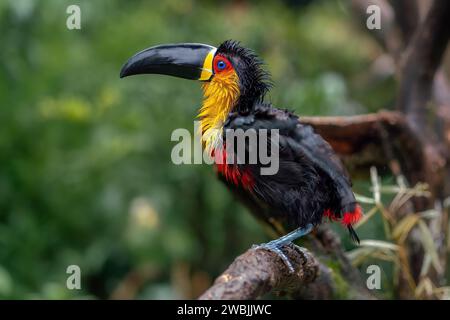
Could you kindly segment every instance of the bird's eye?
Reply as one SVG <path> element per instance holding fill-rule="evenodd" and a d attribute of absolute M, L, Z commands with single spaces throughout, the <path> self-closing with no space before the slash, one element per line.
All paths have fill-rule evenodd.
<path fill-rule="evenodd" d="M 217 67 L 219 70 L 223 70 L 225 69 L 227 65 L 225 61 L 221 60 L 220 59 L 217 63 Z"/>

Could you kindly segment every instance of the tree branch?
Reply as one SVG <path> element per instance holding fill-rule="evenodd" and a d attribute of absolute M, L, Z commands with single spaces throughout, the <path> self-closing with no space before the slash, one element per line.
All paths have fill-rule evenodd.
<path fill-rule="evenodd" d="M 401 114 L 396 112 L 381 111 L 377 113 L 351 116 L 342 117 L 338 116 L 322 117 L 301 117 L 300 123 L 311 125 L 315 130 L 319 134 L 332 145 L 334 150 L 339 154 L 343 156 L 361 152 L 366 148 L 368 144 L 374 144 L 379 145 L 380 139 L 380 125 L 392 132 L 399 133 L 404 129 L 404 120 Z"/>
<path fill-rule="evenodd" d="M 415 34 L 407 49 L 404 61 L 402 63 L 402 68 L 398 104 L 399 109 L 409 114 L 415 114 L 422 115 L 431 97 L 431 90 L 436 71 L 440 65 L 450 34 L 450 24 L 448 20 L 450 12 L 450 2 L 446 0 L 435 0 L 430 8 L 425 20 Z"/>
<path fill-rule="evenodd" d="M 218 299 L 254 299 L 267 293 L 278 290 L 288 292 L 292 292 L 297 290 L 302 286 L 312 282 L 318 277 L 320 267 L 318 261 L 313 257 L 309 251 L 292 246 L 286 246 L 283 249 L 295 269 L 295 273 L 290 273 L 287 267 L 280 258 L 273 252 L 263 249 L 250 249 L 238 257 L 234 261 L 222 275 L 217 278 L 213 286 L 206 291 L 199 299 L 205 300 Z"/>
<path fill-rule="evenodd" d="M 411 185 L 420 181 L 427 182 L 432 193 L 432 197 L 413 201 L 416 212 L 435 207 L 436 201 L 442 201 L 450 193 L 450 150 L 447 142 L 445 130 L 449 128 L 448 118 L 440 117 L 439 113 L 448 108 L 436 107 L 433 102 L 441 102 L 436 98 L 442 98 L 442 95 L 436 95 L 437 90 L 447 87 L 445 91 L 449 90 L 444 76 L 438 71 L 450 37 L 450 26 L 448 19 L 450 12 L 450 2 L 446 0 L 435 0 L 431 5 L 425 18 L 414 34 L 400 63 L 401 73 L 397 104 L 397 109 L 404 113 L 409 127 L 422 152 L 416 160 L 421 166 L 418 170 L 407 172 L 406 176 Z M 424 252 L 421 247 L 417 246 L 418 240 L 414 236 L 408 239 L 410 245 L 409 258 L 415 280 L 419 279 L 424 259 Z M 436 247 L 438 252 L 445 252 L 445 242 L 442 237 L 446 230 L 446 225 L 440 228 L 432 228 Z M 431 271 L 426 275 L 435 283 L 441 283 L 445 278 L 445 272 Z M 446 265 L 446 254 L 442 254 L 440 258 L 442 265 Z M 440 210 L 442 222 L 446 220 L 444 211 Z M 406 214 L 399 211 L 399 215 Z"/>
<path fill-rule="evenodd" d="M 345 162 L 346 166 L 354 175 L 360 172 L 367 175 L 368 169 L 372 166 L 377 166 L 382 171 L 389 167 L 396 174 L 403 174 L 402 169 L 410 171 L 419 170 L 420 168 L 416 160 L 420 156 L 422 151 L 412 136 L 411 131 L 401 113 L 385 111 L 381 111 L 377 113 L 344 117 L 302 117 L 299 122 L 311 125 L 324 139 L 328 141 L 335 151 L 341 158 Z"/>
<path fill-rule="evenodd" d="M 200 300 L 207 300 L 254 299 L 272 292 L 283 294 L 291 294 L 297 298 L 308 299 L 330 299 L 335 298 L 339 289 L 335 281 L 334 271 L 320 262 L 306 249 L 293 245 L 282 248 L 284 252 L 293 265 L 295 272 L 291 274 L 281 259 L 273 252 L 263 249 L 250 249 L 236 259 L 215 281 L 212 287 L 199 297 Z M 374 299 L 367 291 L 359 292 L 350 293 L 354 299 Z"/>
<path fill-rule="evenodd" d="M 405 46 L 408 44 L 411 38 L 414 34 L 416 28 L 420 21 L 419 9 L 416 0 L 392 0 L 391 4 L 394 11 L 397 24 L 402 34 L 403 42 Z"/>

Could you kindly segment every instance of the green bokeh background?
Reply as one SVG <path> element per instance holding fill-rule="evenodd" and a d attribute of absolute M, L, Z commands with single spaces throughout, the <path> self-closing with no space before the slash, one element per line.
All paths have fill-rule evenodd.
<path fill-rule="evenodd" d="M 193 133 L 193 121 L 202 98 L 199 83 L 164 76 L 148 76 L 119 79 L 119 71 L 126 59 L 139 50 L 159 43 L 198 42 L 216 45 L 227 39 L 235 39 L 252 48 L 264 59 L 276 83 L 268 98 L 277 106 L 293 110 L 300 115 L 341 115 L 362 113 L 392 106 L 396 88 L 391 77 L 373 79 L 371 65 L 381 50 L 351 14 L 347 1 L 256 1 L 198 1 L 190 0 L 144 1 L 1 0 L 0 6 L 0 298 L 132 298 L 147 299 L 170 298 L 195 298 L 234 258 L 252 244 L 267 241 L 268 237 L 243 207 L 234 201 L 208 165 L 174 165 L 169 158 L 175 142 L 170 141 L 172 130 L 186 127 Z M 66 289 L 66 268 L 74 263 L 82 269 L 82 290 Z M 66 7 L 75 3 L 81 7 L 81 30 L 68 30 Z M 380 226 L 376 223 L 362 232 L 373 237 Z M 356 181 L 356 192 L 367 193 L 365 181 Z"/>

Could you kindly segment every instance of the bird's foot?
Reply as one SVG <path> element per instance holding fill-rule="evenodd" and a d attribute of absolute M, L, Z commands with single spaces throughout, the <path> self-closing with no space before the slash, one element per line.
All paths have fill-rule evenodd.
<path fill-rule="evenodd" d="M 303 228 L 299 228 L 291 232 L 286 235 L 272 241 L 258 245 L 253 245 L 251 249 L 265 249 L 273 252 L 277 254 L 282 260 L 288 268 L 291 273 L 295 271 L 289 259 L 282 250 L 282 247 L 286 245 L 295 245 L 291 242 L 309 233 L 313 228 L 313 224 L 309 224 Z"/>
<path fill-rule="evenodd" d="M 253 245 L 252 248 L 253 250 L 260 249 L 264 249 L 270 251 L 274 253 L 279 257 L 281 258 L 284 263 L 288 268 L 290 272 L 290 273 L 294 273 L 295 270 L 292 264 L 289 259 L 286 255 L 282 250 L 282 248 L 285 244 L 284 243 L 280 245 L 276 241 L 278 240 L 274 240 L 267 243 L 263 243 L 258 245 Z"/>

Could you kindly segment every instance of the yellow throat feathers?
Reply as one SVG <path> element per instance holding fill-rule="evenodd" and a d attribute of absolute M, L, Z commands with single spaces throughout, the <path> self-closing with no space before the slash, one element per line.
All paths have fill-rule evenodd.
<path fill-rule="evenodd" d="M 210 155 L 213 150 L 218 147 L 222 139 L 223 125 L 228 115 L 232 110 L 238 100 L 240 92 L 239 90 L 238 77 L 235 71 L 232 70 L 222 74 L 216 74 L 210 82 L 205 82 L 203 85 L 203 90 L 204 98 L 202 106 L 199 112 L 201 137 L 203 147 L 207 150 Z"/>

